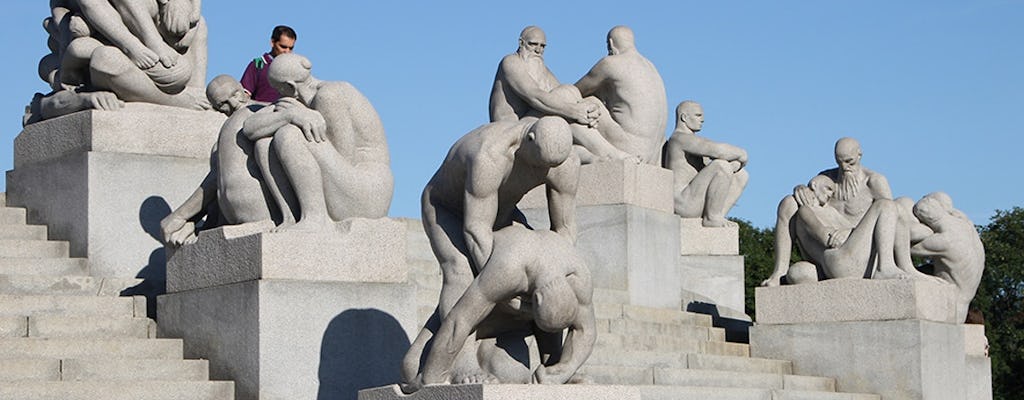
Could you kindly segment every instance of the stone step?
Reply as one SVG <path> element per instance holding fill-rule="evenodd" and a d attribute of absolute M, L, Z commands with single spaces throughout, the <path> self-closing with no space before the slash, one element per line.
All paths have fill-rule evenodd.
<path fill-rule="evenodd" d="M 83 258 L 0 258 L 0 275 L 52 275 L 56 276 L 67 275 L 88 275 L 88 267 L 87 260 Z"/>
<path fill-rule="evenodd" d="M 102 358 L 125 359 L 181 359 L 183 354 L 183 345 L 181 339 L 71 339 L 21 338 L 0 338 L 0 360 L 17 359 L 31 359 L 70 358 L 83 359 Z"/>
<path fill-rule="evenodd" d="M 595 303 L 595 313 L 597 318 L 610 320 L 619 319 L 625 319 L 657 323 L 711 327 L 712 325 L 712 319 L 710 315 L 701 314 L 677 310 L 654 308 L 630 305 L 624 305 L 604 303 Z"/>
<path fill-rule="evenodd" d="M 578 372 L 590 382 L 607 385 L 657 385 L 703 387 L 770 389 L 780 389 L 825 392 L 835 392 L 835 380 L 831 378 L 775 374 L 691 369 L 659 366 L 626 366 L 586 365 Z"/>
<path fill-rule="evenodd" d="M 47 240 L 47 227 L 42 225 L 4 224 L 0 224 L 0 240 L 7 239 L 36 240 Z"/>
<path fill-rule="evenodd" d="M 69 257 L 69 242 L 63 241 L 29 240 L 9 239 L 0 240 L 0 258 L 64 258 Z"/>
<path fill-rule="evenodd" d="M 144 298 L 122 297 L 40 295 L 8 295 L 0 294 L 0 315 L 7 316 L 62 315 L 125 317 L 145 315 L 145 304 L 135 304 L 139 301 L 144 302 Z M 135 312 L 141 306 L 141 315 Z"/>
<path fill-rule="evenodd" d="M 636 386 L 640 391 L 642 400 L 691 400 L 695 399 L 708 400 L 881 400 L 880 396 L 871 394 L 863 394 L 773 389 L 731 388 L 711 387 L 674 386 L 656 385 Z"/>
<path fill-rule="evenodd" d="M 28 317 L 28 337 L 43 338 L 132 338 L 143 339 L 156 337 L 156 322 L 148 318 L 98 318 L 86 316 L 64 316 L 42 315 Z"/>
<path fill-rule="evenodd" d="M 203 382 L 148 381 L 132 382 L 113 381 L 115 382 L 18 382 L 0 385 L 0 398 L 26 400 L 58 399 L 67 400 L 92 400 L 96 399 L 113 400 L 234 400 L 234 384 L 230 382 L 211 381 Z"/>
<path fill-rule="evenodd" d="M 0 362 L 0 382 L 35 381 L 134 381 L 153 380 L 176 381 L 208 381 L 209 371 L 208 361 L 204 360 L 96 359 L 13 359 Z"/>
<path fill-rule="evenodd" d="M 0 225 L 22 225 L 26 224 L 26 218 L 27 212 L 25 208 L 17 207 L 10 207 L 2 206 L 0 209 Z"/>
<path fill-rule="evenodd" d="M 627 319 L 608 320 L 609 333 L 628 335 L 663 335 L 675 337 L 683 337 L 704 340 L 708 340 L 725 341 L 725 330 L 720 328 L 679 324 L 677 323 L 666 323 L 642 321 Z"/>
<path fill-rule="evenodd" d="M 699 354 L 693 353 L 687 355 L 687 368 L 692 369 L 697 369 L 762 373 L 770 373 L 788 375 L 793 374 L 792 362 L 787 360 L 780 360 L 746 357 L 725 356 L 706 354 Z"/>
<path fill-rule="evenodd" d="M 175 381 L 204 381 L 209 379 L 209 363 L 205 360 L 196 360 L 108 359 L 67 359 L 61 361 L 61 380 L 66 381 L 141 381 L 152 380 Z"/>
<path fill-rule="evenodd" d="M 699 353 L 701 350 L 701 343 L 707 341 L 704 340 L 680 337 L 675 337 L 655 335 L 628 335 L 608 333 L 598 333 L 597 341 L 595 345 L 595 352 L 599 349 L 617 349 L 685 353 Z"/>
<path fill-rule="evenodd" d="M 35 275 L 0 275 L 0 294 L 11 295 L 56 295 L 79 296 L 119 296 L 123 290 L 141 283 L 143 279 L 129 278 L 103 278 L 99 277 L 67 275 L 63 276 Z"/>

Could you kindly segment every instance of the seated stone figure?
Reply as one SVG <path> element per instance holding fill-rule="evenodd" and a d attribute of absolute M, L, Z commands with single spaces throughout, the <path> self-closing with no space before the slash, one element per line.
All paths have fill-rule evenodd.
<path fill-rule="evenodd" d="M 268 69 L 268 81 L 283 97 L 270 108 L 264 108 L 245 120 L 242 130 L 250 140 L 273 137 L 272 150 L 277 156 L 298 203 L 289 207 L 295 216 L 296 224 L 282 225 L 280 229 L 307 230 L 311 231 L 329 229 L 336 222 L 355 217 L 378 218 L 386 216 L 392 199 L 394 180 L 390 167 L 389 153 L 382 123 L 373 106 L 357 89 L 347 82 L 318 81 L 311 73 L 312 63 L 300 54 L 280 54 Z"/>
<path fill-rule="evenodd" d="M 704 227 L 719 227 L 733 224 L 724 217 L 737 201 L 749 179 L 749 175 L 744 167 L 747 162 L 747 152 L 736 146 L 718 142 L 696 135 L 701 130 L 704 119 L 702 106 L 694 101 L 684 101 L 676 107 L 676 128 L 664 146 L 664 167 L 674 171 L 675 214 L 685 218 L 701 218 Z"/>
<path fill-rule="evenodd" d="M 494 80 L 489 102 L 490 122 L 513 121 L 526 117 L 558 116 L 565 119 L 570 125 L 575 143 L 585 150 L 578 153 L 578 157 L 586 157 L 585 163 L 596 161 L 637 158 L 611 144 L 596 130 L 601 122 L 603 105 L 600 100 L 594 97 L 583 98 L 578 87 L 571 85 L 562 85 L 544 63 L 543 56 L 547 44 L 545 33 L 537 26 L 528 26 L 521 32 L 517 52 L 504 56 L 499 65 Z M 603 115 L 606 121 L 611 121 L 606 109 Z"/>
<path fill-rule="evenodd" d="M 663 81 L 655 66 L 636 49 L 633 30 L 625 26 L 616 26 L 607 33 L 607 43 L 608 55 L 597 62 L 585 76 L 575 83 L 582 97 L 587 98 L 591 96 L 599 100 L 599 117 L 594 127 L 600 137 L 580 140 L 580 138 L 595 134 L 594 130 L 580 130 L 577 134 L 577 140 L 585 143 L 606 141 L 616 148 L 638 158 L 641 162 L 660 166 L 667 116 L 667 100 Z M 586 150 L 589 146 L 585 144 L 578 149 L 581 153 L 581 160 L 585 163 L 600 158 Z"/>
<path fill-rule="evenodd" d="M 944 192 L 935 192 L 925 196 L 912 206 L 913 215 L 920 221 L 912 231 L 912 240 L 911 254 L 929 259 L 934 269 L 934 275 L 940 279 L 956 286 L 958 290 L 957 307 L 957 321 L 966 321 L 970 303 L 974 297 L 981 279 L 985 262 L 985 251 L 974 224 L 961 212 L 953 207 L 952 199 Z"/>
<path fill-rule="evenodd" d="M 269 151 L 270 139 L 264 138 L 254 141 L 249 140 L 242 132 L 243 122 L 261 108 L 274 107 L 251 101 L 248 93 L 237 80 L 227 75 L 220 75 L 212 80 L 207 89 L 208 98 L 214 108 L 228 116 L 222 127 L 210 157 L 210 171 L 190 198 L 160 222 L 166 244 L 176 247 L 196 241 L 196 230 L 195 221 L 206 216 L 204 228 L 261 221 L 273 218 L 287 220 L 291 215 L 281 190 L 289 191 L 286 180 L 279 179 L 281 174 L 279 164 Z M 210 208 L 217 212 L 209 215 Z"/>
<path fill-rule="evenodd" d="M 205 82 L 206 26 L 200 15 L 200 0 L 135 1 L 119 0 L 53 0 L 51 4 L 51 16 L 44 21 L 44 27 L 50 34 L 50 53 L 40 61 L 40 75 L 54 91 L 47 95 L 39 95 L 34 98 L 24 122 L 29 123 L 90 108 L 110 110 L 120 108 L 121 103 L 113 101 L 144 102 L 193 109 L 208 109 L 209 105 L 201 90 Z"/>
<path fill-rule="evenodd" d="M 538 384 L 565 384 L 589 356 L 596 340 L 594 307 L 592 301 L 592 284 L 589 270 L 569 240 L 551 231 L 532 231 L 516 224 L 495 232 L 493 252 L 486 265 L 461 296 L 447 316 L 441 319 L 440 327 L 424 327 L 403 362 L 402 372 L 405 390 L 410 392 L 429 384 L 481 382 L 530 383 L 531 375 L 527 357 L 518 359 L 505 351 L 515 340 L 525 349 L 524 339 L 532 334 L 536 337 L 542 364 L 531 374 Z M 483 366 L 485 376 L 461 377 L 452 375 L 455 360 L 473 334 L 483 340 L 477 356 Z M 567 327 L 568 331 L 563 344 L 561 333 Z M 501 337 L 503 344 L 498 346 L 496 337 Z M 507 307 L 511 303 L 519 308 Z"/>

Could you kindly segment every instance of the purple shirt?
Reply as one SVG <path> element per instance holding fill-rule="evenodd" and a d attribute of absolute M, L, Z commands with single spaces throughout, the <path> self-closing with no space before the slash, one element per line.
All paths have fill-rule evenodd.
<path fill-rule="evenodd" d="M 270 85 L 267 77 L 269 67 L 274 57 L 268 53 L 264 53 L 261 58 L 255 59 L 249 63 L 244 72 L 241 79 L 242 86 L 251 93 L 253 100 L 257 101 L 270 103 L 276 101 L 282 96 Z"/>

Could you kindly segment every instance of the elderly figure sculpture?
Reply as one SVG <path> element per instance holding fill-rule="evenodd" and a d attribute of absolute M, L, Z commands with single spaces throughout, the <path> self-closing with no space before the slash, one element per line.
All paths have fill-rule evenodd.
<path fill-rule="evenodd" d="M 625 26 L 616 26 L 609 31 L 607 37 L 608 55 L 595 64 L 587 74 L 575 83 L 583 98 L 593 96 L 600 100 L 600 112 L 596 127 L 601 137 L 592 139 L 586 142 L 602 142 L 602 138 L 615 147 L 649 164 L 660 165 L 667 117 L 667 101 L 663 81 L 655 66 L 636 49 L 633 30 Z M 594 135 L 593 130 L 580 130 L 578 135 Z M 595 155 L 587 153 L 584 145 L 580 150 L 586 154 L 585 158 L 594 159 Z"/>
<path fill-rule="evenodd" d="M 490 258 L 493 250 L 494 231 L 525 220 L 516 205 L 527 192 L 540 185 L 545 185 L 551 226 L 554 231 L 575 243 L 575 198 L 579 176 L 580 161 L 572 151 L 572 136 L 568 124 L 559 117 L 548 116 L 542 118 L 526 117 L 521 120 L 492 122 L 471 131 L 454 144 L 441 165 L 424 189 L 422 197 L 422 221 L 433 251 L 440 264 L 443 280 L 437 314 L 443 320 Z M 475 375 L 479 367 L 469 355 L 456 364 L 469 375 Z"/>
<path fill-rule="evenodd" d="M 903 277 L 928 278 L 914 268 L 910 259 L 908 222 L 892 200 L 892 193 L 885 176 L 861 166 L 862 151 L 860 145 L 855 139 L 846 137 L 838 140 L 835 146 L 835 159 L 838 167 L 820 172 L 821 176 L 834 186 L 823 207 L 813 208 L 814 198 L 826 195 L 817 193 L 817 189 L 797 187 L 793 195 L 783 198 L 778 209 L 775 237 L 775 267 L 770 277 L 761 283 L 765 286 L 777 286 L 790 270 L 789 262 L 794 238 L 804 253 L 811 255 L 811 263 L 820 268 L 828 268 L 839 275 L 831 276 L 826 272 L 826 277 L 851 277 L 860 266 L 851 266 L 849 271 L 840 273 L 838 268 L 825 259 L 824 249 L 841 247 L 850 237 L 864 235 L 873 236 L 878 254 L 893 252 L 894 261 L 890 264 L 888 256 L 879 259 L 877 270 L 868 268 L 863 271 L 862 277 L 886 278 Z M 857 250 L 857 257 L 868 254 L 870 250 Z M 866 224 L 860 224 L 868 213 L 873 213 Z M 827 181 L 815 178 L 815 185 Z M 803 212 L 805 217 L 796 218 L 798 212 Z M 799 267 L 806 268 L 808 264 L 802 262 Z M 859 240 L 853 248 L 860 248 Z M 875 258 L 869 257 L 869 262 L 873 262 Z"/>
<path fill-rule="evenodd" d="M 564 237 L 550 231 L 532 231 L 516 224 L 495 232 L 493 252 L 482 270 L 441 323 L 435 334 L 425 326 L 403 363 L 404 390 L 412 392 L 424 384 L 465 383 L 453 374 L 453 364 L 464 348 L 463 343 L 475 333 L 478 339 L 488 338 L 481 344 L 480 361 L 487 366 L 482 377 L 473 377 L 477 382 L 530 383 L 531 379 L 528 358 L 518 360 L 504 350 L 510 341 L 518 341 L 522 348 L 526 347 L 522 340 L 531 334 L 536 337 L 542 364 L 531 374 L 538 384 L 559 384 L 567 382 L 589 356 L 596 340 L 594 308 L 592 302 L 592 284 L 589 270 L 571 242 Z M 511 301 L 520 307 L 514 309 L 502 308 Z M 499 348 L 494 337 L 502 337 L 504 344 Z M 562 331 L 569 328 L 563 345 Z M 431 337 L 433 343 L 426 348 L 422 347 Z M 417 375 L 421 356 L 425 358 Z"/>
<path fill-rule="evenodd" d="M 206 215 L 205 228 L 254 222 L 275 218 L 279 221 L 288 218 L 287 206 L 274 173 L 280 175 L 280 166 L 269 151 L 270 140 L 266 138 L 253 142 L 244 135 L 242 128 L 244 121 L 265 105 L 261 103 L 252 102 L 248 93 L 237 80 L 227 75 L 221 75 L 214 78 L 207 87 L 207 96 L 214 108 L 228 116 L 221 129 L 210 156 L 211 169 L 195 192 L 180 206 L 162 220 L 161 226 L 166 243 L 176 247 L 196 241 L 196 227 L 194 221 Z M 205 215 L 209 207 L 215 207 L 216 213 Z"/>
<path fill-rule="evenodd" d="M 733 224 L 724 217 L 737 201 L 749 179 L 749 175 L 744 167 L 748 161 L 746 151 L 733 145 L 718 142 L 696 135 L 702 128 L 704 117 L 702 106 L 694 101 L 684 101 L 676 107 L 676 128 L 664 146 L 664 166 L 674 172 L 674 203 L 675 213 L 685 218 L 702 218 L 702 225 L 708 227 L 719 227 Z"/>
<path fill-rule="evenodd" d="M 490 95 L 489 113 L 491 121 L 513 121 L 524 117 L 559 116 L 571 124 L 574 141 L 587 150 L 580 153 L 586 156 L 592 155 L 599 159 L 625 159 L 631 155 L 612 145 L 597 132 L 602 105 L 596 98 L 584 99 L 577 88 L 572 85 L 561 85 L 555 76 L 544 64 L 543 55 L 547 44 L 545 33 L 537 26 L 528 26 L 521 32 L 517 51 L 504 57 L 499 64 Z"/>
<path fill-rule="evenodd" d="M 953 207 L 952 199 L 944 192 L 935 192 L 925 196 L 912 206 L 913 215 L 920 221 L 911 229 L 912 241 L 911 254 L 929 259 L 934 268 L 934 275 L 945 282 L 955 285 L 958 289 L 957 306 L 957 321 L 966 321 L 970 303 L 975 295 L 984 269 L 985 259 L 985 251 L 974 224 L 961 212 Z"/>
<path fill-rule="evenodd" d="M 273 137 L 272 149 L 278 157 L 297 201 L 297 205 L 289 207 L 295 215 L 296 224 L 280 229 L 315 230 L 329 229 L 332 222 L 354 217 L 377 218 L 386 216 L 392 198 L 394 183 L 383 126 L 375 110 L 367 99 L 349 83 L 317 80 L 311 73 L 312 63 L 305 57 L 293 53 L 279 55 L 268 69 L 268 80 L 283 96 L 271 107 L 262 109 L 246 120 L 242 129 L 250 140 Z"/>
<path fill-rule="evenodd" d="M 32 122 L 90 108 L 115 109 L 121 107 L 112 97 L 129 102 L 145 102 L 194 109 L 205 109 L 209 106 L 201 92 L 205 82 L 206 45 L 206 26 L 200 14 L 200 0 L 146 0 L 142 1 L 108 0 L 53 0 L 51 4 L 52 15 L 43 23 L 50 35 L 51 54 L 40 60 L 40 74 L 55 91 L 46 96 L 38 96 L 33 100 L 32 115 L 26 117 L 26 122 Z"/>

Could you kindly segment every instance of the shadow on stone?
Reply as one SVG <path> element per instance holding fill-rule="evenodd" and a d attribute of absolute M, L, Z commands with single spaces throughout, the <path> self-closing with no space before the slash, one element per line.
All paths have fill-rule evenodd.
<path fill-rule="evenodd" d="M 144 231 L 155 240 L 154 246 L 156 246 L 150 255 L 147 264 L 141 268 L 135 277 L 143 279 L 142 283 L 119 292 L 121 296 L 130 296 L 141 295 L 146 297 L 147 303 L 147 317 L 156 319 L 157 304 L 156 297 L 166 292 L 166 251 L 162 244 L 163 240 L 160 225 L 161 220 L 171 213 L 170 206 L 163 197 L 155 196 L 149 196 L 141 205 L 139 211 L 139 222 Z"/>
<path fill-rule="evenodd" d="M 684 307 L 686 311 L 702 314 L 710 315 L 712 318 L 712 326 L 725 329 L 726 340 L 730 342 L 745 343 L 749 343 L 749 329 L 753 323 L 746 316 L 732 315 L 722 315 L 717 305 L 703 302 L 691 302 Z"/>
<path fill-rule="evenodd" d="M 352 309 L 339 314 L 329 323 L 323 338 L 320 354 L 318 400 L 356 400 L 359 389 L 364 389 L 398 383 L 400 379 L 400 366 L 403 357 L 410 347 L 409 339 L 398 321 L 390 315 L 381 311 L 372 309 Z"/>

